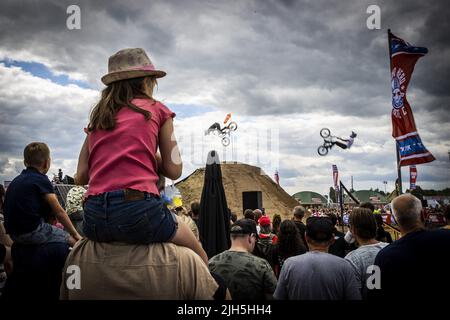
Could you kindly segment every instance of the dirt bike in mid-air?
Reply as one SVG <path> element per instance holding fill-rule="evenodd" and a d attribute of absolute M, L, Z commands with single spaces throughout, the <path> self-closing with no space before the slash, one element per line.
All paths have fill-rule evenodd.
<path fill-rule="evenodd" d="M 213 134 L 217 134 L 222 140 L 223 147 L 224 146 L 228 146 L 230 143 L 230 133 L 236 130 L 237 128 L 237 123 L 232 121 L 227 125 L 222 128 L 220 124 L 217 122 L 212 125 L 205 131 L 205 135 Z M 228 114 L 224 122 L 225 125 L 226 123 L 231 116 L 231 114 Z"/>
<path fill-rule="evenodd" d="M 337 145 L 343 149 L 347 149 L 351 147 L 357 134 L 353 131 L 348 139 L 344 139 L 336 136 L 332 136 L 331 133 L 330 129 L 326 128 L 322 128 L 320 132 L 321 137 L 325 140 L 324 141 L 323 145 L 319 146 L 318 149 L 318 153 L 320 156 L 324 156 L 328 154 L 329 150 L 335 145 Z"/>

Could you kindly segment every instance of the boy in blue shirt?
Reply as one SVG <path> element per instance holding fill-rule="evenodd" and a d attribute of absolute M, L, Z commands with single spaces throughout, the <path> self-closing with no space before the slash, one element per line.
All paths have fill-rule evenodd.
<path fill-rule="evenodd" d="M 33 142 L 26 146 L 24 150 L 24 164 L 26 168 L 22 173 L 13 180 L 6 191 L 4 206 L 5 229 L 13 241 L 24 244 L 39 244 L 59 242 L 69 243 L 72 247 L 81 237 L 75 229 L 65 211 L 59 203 L 51 183 L 46 175 L 50 167 L 51 161 L 49 148 L 45 143 Z M 68 233 L 46 222 L 52 216 L 56 217 L 59 222 L 64 226 Z"/>

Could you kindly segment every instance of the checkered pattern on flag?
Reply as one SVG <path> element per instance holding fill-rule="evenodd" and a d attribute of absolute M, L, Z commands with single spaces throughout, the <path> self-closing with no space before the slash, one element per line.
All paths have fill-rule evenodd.
<path fill-rule="evenodd" d="M 393 129 L 391 134 L 396 140 L 399 146 L 400 154 L 400 166 L 405 166 L 430 162 L 435 160 L 434 156 L 425 148 L 417 131 L 412 111 L 406 97 L 407 90 L 415 65 L 419 58 L 423 56 L 428 52 L 427 48 L 421 47 L 414 47 L 402 39 L 390 33 L 391 63 L 392 110 L 391 115 Z"/>

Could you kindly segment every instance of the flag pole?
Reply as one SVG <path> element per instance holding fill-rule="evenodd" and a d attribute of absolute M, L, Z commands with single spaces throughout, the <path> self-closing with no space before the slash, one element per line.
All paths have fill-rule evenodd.
<path fill-rule="evenodd" d="M 395 140 L 396 148 L 396 159 L 398 179 L 399 193 L 399 195 L 402 194 L 402 180 L 401 173 L 400 158 L 399 153 L 400 155 L 399 145 L 397 141 L 398 140 Z M 390 30 L 389 28 L 387 32 L 388 34 L 388 46 L 389 52 L 390 70 L 390 74 L 392 71 L 392 61 L 391 42 L 392 35 Z"/>
<path fill-rule="evenodd" d="M 345 233 L 344 218 L 344 201 L 343 192 L 342 183 L 340 180 L 339 183 L 338 196 L 338 200 L 340 207 L 341 218 L 342 224 L 342 233 Z"/>

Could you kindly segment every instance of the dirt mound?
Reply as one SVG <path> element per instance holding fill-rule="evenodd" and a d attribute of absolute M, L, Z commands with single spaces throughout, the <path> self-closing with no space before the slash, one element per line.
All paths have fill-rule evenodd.
<path fill-rule="evenodd" d="M 243 213 L 242 192 L 249 191 L 261 191 L 263 199 L 263 206 L 270 217 L 277 213 L 281 215 L 283 219 L 288 218 L 291 214 L 294 207 L 300 204 L 258 167 L 240 163 L 232 163 L 222 162 L 221 166 L 223 182 L 228 205 L 232 212 L 241 217 Z M 200 200 L 204 181 L 204 176 L 205 168 L 194 170 L 192 174 L 176 184 L 182 195 L 183 201 L 187 207 L 191 201 Z"/>

